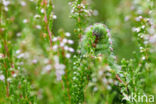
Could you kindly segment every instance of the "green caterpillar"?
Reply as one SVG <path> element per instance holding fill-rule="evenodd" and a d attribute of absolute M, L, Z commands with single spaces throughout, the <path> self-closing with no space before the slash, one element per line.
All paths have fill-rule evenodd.
<path fill-rule="evenodd" d="M 108 28 L 103 24 L 97 23 L 98 24 L 94 24 L 94 25 L 89 27 L 86 29 L 86 33 L 84 37 L 83 36 L 82 41 L 80 45 L 81 49 L 81 54 L 83 55 L 89 53 L 95 53 L 95 55 L 102 54 L 107 54 L 107 53 L 111 54 L 112 48 L 111 44 L 112 46 L 111 36 Z"/>
<path fill-rule="evenodd" d="M 97 23 L 98 24 L 94 24 L 94 25 L 87 28 L 85 34 L 80 43 L 81 43 L 80 46 L 81 53 L 80 56 L 75 56 L 74 59 L 74 64 L 73 71 L 74 69 L 73 76 L 72 93 L 72 104 L 80 104 L 84 102 L 84 93 L 85 87 L 90 80 L 91 79 L 91 75 L 92 71 L 95 66 L 95 63 L 96 57 L 100 56 L 101 58 L 104 54 L 107 57 L 108 61 L 107 63 L 112 64 L 114 64 L 114 58 L 113 54 L 112 43 L 110 33 L 108 28 L 103 24 Z"/>

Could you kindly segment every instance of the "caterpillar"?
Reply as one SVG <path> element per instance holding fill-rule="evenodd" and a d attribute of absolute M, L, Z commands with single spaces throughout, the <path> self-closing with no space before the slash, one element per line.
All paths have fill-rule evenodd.
<path fill-rule="evenodd" d="M 81 55 L 87 54 L 88 53 L 92 53 L 93 50 L 95 54 L 96 55 L 101 54 L 105 54 L 107 53 L 112 54 L 112 44 L 110 32 L 106 25 L 99 23 L 94 24 L 93 26 L 89 26 L 86 30 L 85 35 L 83 37 L 81 41 L 82 41 L 80 45 L 81 49 Z"/>
<path fill-rule="evenodd" d="M 73 71 L 74 69 L 73 76 L 72 94 L 72 104 L 81 104 L 84 100 L 84 91 L 85 87 L 91 79 L 91 74 L 95 67 L 95 61 L 98 56 L 102 57 L 103 55 L 107 56 L 108 62 L 107 63 L 111 65 L 114 64 L 114 57 L 113 53 L 111 37 L 110 32 L 106 25 L 99 23 L 97 23 L 93 25 L 88 27 L 85 32 L 85 34 L 82 39 L 80 43 L 80 56 L 75 56 L 73 62 L 74 60 Z"/>

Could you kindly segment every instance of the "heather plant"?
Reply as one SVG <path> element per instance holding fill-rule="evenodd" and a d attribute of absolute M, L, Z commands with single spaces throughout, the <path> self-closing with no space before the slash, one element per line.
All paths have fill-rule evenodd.
<path fill-rule="evenodd" d="M 0 70 L 1 84 L 0 89 L 1 95 L 0 93 L 1 99 L 1 103 L 24 103 L 22 104 L 31 103 L 35 103 L 36 101 L 36 97 L 31 95 L 31 89 L 32 89 L 28 80 L 27 74 L 24 74 L 23 61 L 22 56 L 23 58 L 23 54 L 17 55 L 19 53 L 18 48 L 20 47 L 16 46 L 15 47 L 15 42 L 13 42 L 18 40 L 13 39 L 15 30 L 14 29 L 12 25 L 8 25 L 11 24 L 13 22 L 15 17 L 17 17 L 17 15 L 12 16 L 10 13 L 10 12 L 7 7 L 7 6 L 10 2 L 3 1 L 3 3 L 2 8 L 3 6 L 6 8 L 2 9 L 1 10 L 1 37 L 0 35 L 1 41 L 0 40 L 1 46 L 1 50 L 0 48 L 1 54 L 0 64 L 1 72 Z M 15 24 L 19 26 L 21 24 Z M 17 12 L 20 13 L 20 11 Z M 7 13 L 8 11 L 9 13 Z"/>
<path fill-rule="evenodd" d="M 43 0 L 0 0 L 0 104 L 155 104 L 156 84 L 155 79 L 156 73 L 155 69 L 156 65 L 156 35 L 155 26 L 156 28 L 155 0 L 122 0 L 118 1 L 112 0 Z"/>

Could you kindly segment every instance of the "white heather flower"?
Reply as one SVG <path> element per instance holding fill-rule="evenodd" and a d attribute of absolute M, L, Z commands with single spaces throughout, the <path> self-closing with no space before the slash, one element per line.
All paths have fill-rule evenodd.
<path fill-rule="evenodd" d="M 97 82 L 97 79 L 95 78 L 92 79 L 93 82 Z"/>
<path fill-rule="evenodd" d="M 5 78 L 4 75 L 0 75 L 0 80 L 3 81 L 4 81 Z"/>
<path fill-rule="evenodd" d="M 108 73 L 105 75 L 110 76 L 111 76 L 111 73 Z"/>
<path fill-rule="evenodd" d="M 131 18 L 128 16 L 127 16 L 123 19 L 126 21 L 127 21 Z"/>
<path fill-rule="evenodd" d="M 143 55 L 142 60 L 145 60 L 147 58 L 144 56 Z"/>
<path fill-rule="evenodd" d="M 10 3 L 10 1 L 7 1 L 3 0 L 3 4 L 4 6 L 8 6 Z"/>
<path fill-rule="evenodd" d="M 7 81 L 10 82 L 13 80 L 11 78 L 7 78 Z"/>
<path fill-rule="evenodd" d="M 99 12 L 96 10 L 94 10 L 93 13 L 94 16 L 98 16 Z"/>
<path fill-rule="evenodd" d="M 65 69 L 65 65 L 64 64 L 60 64 L 59 61 L 59 60 L 58 56 L 54 56 L 55 65 L 54 66 L 56 70 L 56 74 L 57 80 L 61 80 L 62 79 L 62 75 L 64 75 L 65 74 L 64 69 Z"/>
<path fill-rule="evenodd" d="M 17 33 L 16 35 L 17 37 L 21 36 L 21 33 Z"/>
<path fill-rule="evenodd" d="M 56 37 L 55 37 L 52 39 L 54 42 L 57 41 L 58 38 Z"/>
<path fill-rule="evenodd" d="M 6 28 L 1 28 L 2 31 L 6 30 L 4 29 Z"/>
<path fill-rule="evenodd" d="M 150 26 L 152 27 L 148 29 L 148 31 L 150 34 L 154 34 L 155 32 L 155 27 L 154 26 Z"/>
<path fill-rule="evenodd" d="M 144 29 L 145 27 L 145 25 L 144 25 L 140 28 Z"/>
<path fill-rule="evenodd" d="M 65 43 L 67 42 L 67 39 L 65 37 L 62 42 Z"/>
<path fill-rule="evenodd" d="M 134 28 L 136 27 L 132 28 L 132 31 L 135 32 L 140 32 L 140 28 Z"/>
<path fill-rule="evenodd" d="M 72 48 L 67 49 L 71 52 L 74 52 L 74 49 Z"/>
<path fill-rule="evenodd" d="M 137 17 L 134 19 L 139 22 L 141 20 L 139 19 L 141 18 Z"/>
<path fill-rule="evenodd" d="M 77 78 L 74 76 L 73 79 L 74 80 Z"/>
<path fill-rule="evenodd" d="M 149 14 L 152 14 L 152 10 L 151 11 L 150 9 Z"/>
<path fill-rule="evenodd" d="M 150 43 L 156 43 L 156 34 L 152 36 L 151 36 L 149 40 Z"/>
<path fill-rule="evenodd" d="M 136 8 L 133 6 L 132 5 L 130 9 L 133 10 Z"/>
<path fill-rule="evenodd" d="M 141 9 L 137 11 L 138 14 L 142 14 L 143 12 Z"/>
<path fill-rule="evenodd" d="M 58 56 L 54 56 L 54 59 L 55 63 L 59 63 L 59 57 Z"/>
<path fill-rule="evenodd" d="M 15 72 L 12 76 L 15 78 L 17 75 Z"/>
<path fill-rule="evenodd" d="M 70 44 L 73 44 L 75 42 L 72 40 L 68 40 L 69 45 Z"/>
<path fill-rule="evenodd" d="M 111 87 L 111 86 L 108 85 L 107 88 L 109 90 L 113 89 Z"/>
<path fill-rule="evenodd" d="M 106 70 L 111 71 L 111 67 L 107 65 L 106 68 Z"/>
<path fill-rule="evenodd" d="M 34 64 L 35 64 L 39 61 L 37 59 L 33 59 L 32 62 Z"/>
<path fill-rule="evenodd" d="M 67 32 L 64 34 L 68 37 L 72 35 L 68 32 Z"/>
<path fill-rule="evenodd" d="M 100 70 L 98 73 L 99 76 L 102 76 L 103 74 L 103 70 Z"/>
<path fill-rule="evenodd" d="M 115 81 L 114 84 L 117 85 L 118 85 L 118 81 Z"/>
<path fill-rule="evenodd" d="M 4 56 L 1 52 L 0 54 L 0 58 L 1 60 Z"/>
<path fill-rule="evenodd" d="M 109 83 L 113 83 L 113 80 L 111 79 L 108 80 Z"/>
<path fill-rule="evenodd" d="M 48 60 L 50 59 L 46 58 L 43 60 L 44 64 L 46 64 L 50 61 Z"/>
<path fill-rule="evenodd" d="M 26 55 L 23 53 L 22 53 L 18 55 L 17 58 L 22 58 Z"/>
<path fill-rule="evenodd" d="M 144 41 L 144 43 L 146 46 L 149 42 L 148 41 Z"/>
<path fill-rule="evenodd" d="M 57 16 L 55 15 L 53 15 L 53 19 L 57 19 Z"/>
<path fill-rule="evenodd" d="M 19 65 L 17 68 L 19 71 L 21 69 Z"/>
<path fill-rule="evenodd" d="M 137 18 L 134 20 L 139 21 L 144 17 L 140 16 L 139 17 L 135 17 Z"/>
<path fill-rule="evenodd" d="M 58 47 L 58 45 L 54 45 L 53 48 L 54 51 L 57 51 Z"/>
<path fill-rule="evenodd" d="M 94 87 L 93 90 L 95 92 L 99 89 L 96 87 Z"/>
<path fill-rule="evenodd" d="M 26 6 L 26 3 L 23 1 L 21 1 L 21 6 Z"/>
<path fill-rule="evenodd" d="M 68 46 L 64 46 L 64 50 L 68 51 L 67 50 L 70 48 Z"/>
<path fill-rule="evenodd" d="M 62 47 L 64 47 L 65 43 L 63 42 L 61 42 L 60 45 Z"/>
<path fill-rule="evenodd" d="M 64 69 L 58 69 L 57 68 L 56 73 L 57 80 L 61 80 L 62 79 L 62 75 L 64 75 L 65 74 Z M 63 67 L 64 67 L 64 66 L 63 65 Z"/>
<path fill-rule="evenodd" d="M 140 50 L 143 50 L 143 47 L 140 47 Z"/>
<path fill-rule="evenodd" d="M 23 23 L 27 23 L 28 21 L 29 20 L 25 19 L 24 18 Z"/>
<path fill-rule="evenodd" d="M 8 11 L 8 7 L 4 7 L 4 10 L 7 11 Z"/>
<path fill-rule="evenodd" d="M 37 14 L 33 17 L 36 18 L 40 18 L 41 16 Z"/>
<path fill-rule="evenodd" d="M 51 65 L 47 65 L 43 68 L 42 73 L 43 74 L 44 74 L 51 70 L 52 66 Z"/>
<path fill-rule="evenodd" d="M 45 70 L 49 71 L 52 67 L 50 66 L 52 65 L 47 65 L 45 68 Z"/>
<path fill-rule="evenodd" d="M 72 2 L 68 2 L 68 5 L 72 5 Z"/>
<path fill-rule="evenodd" d="M 40 25 L 36 25 L 37 30 L 38 29 L 41 29 L 41 26 Z"/>
<path fill-rule="evenodd" d="M 103 78 L 102 80 L 105 85 L 107 82 L 108 82 L 106 78 Z"/>
<path fill-rule="evenodd" d="M 74 13 L 74 9 L 71 9 L 71 13 Z"/>
<path fill-rule="evenodd" d="M 24 63 L 25 62 L 20 62 L 19 65 L 23 65 Z"/>
<path fill-rule="evenodd" d="M 17 49 L 16 54 L 18 54 L 22 51 L 20 50 L 18 50 Z"/>
<path fill-rule="evenodd" d="M 42 7 L 41 12 L 42 13 L 44 13 L 44 9 Z"/>
<path fill-rule="evenodd" d="M 71 55 L 68 53 L 64 56 L 67 58 L 70 58 Z"/>

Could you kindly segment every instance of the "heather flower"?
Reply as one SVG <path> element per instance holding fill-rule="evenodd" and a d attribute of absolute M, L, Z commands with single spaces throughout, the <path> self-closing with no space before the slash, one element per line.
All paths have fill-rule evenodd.
<path fill-rule="evenodd" d="M 5 79 L 4 75 L 0 75 L 0 80 L 2 81 L 6 80 Z"/>
<path fill-rule="evenodd" d="M 55 15 L 53 15 L 53 19 L 57 19 L 57 16 Z"/>
<path fill-rule="evenodd" d="M 68 32 L 67 32 L 64 34 L 68 37 L 72 35 Z"/>
<path fill-rule="evenodd" d="M 21 2 L 21 6 L 26 6 L 26 2 L 22 1 Z"/>
<path fill-rule="evenodd" d="M 59 63 L 59 61 L 58 56 L 54 56 L 54 59 L 55 63 L 54 67 L 56 70 L 56 74 L 57 80 L 62 80 L 62 75 L 64 75 L 65 74 L 64 69 L 65 69 L 65 65 Z"/>

